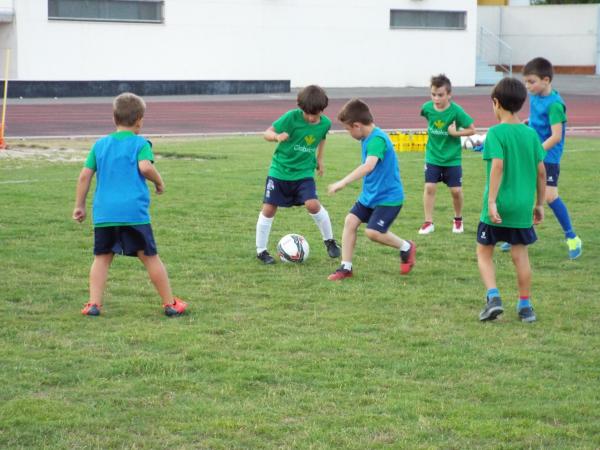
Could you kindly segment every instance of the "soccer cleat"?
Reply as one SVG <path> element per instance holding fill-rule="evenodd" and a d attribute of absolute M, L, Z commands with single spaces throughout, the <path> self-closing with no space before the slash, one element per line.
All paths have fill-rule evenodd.
<path fill-rule="evenodd" d="M 87 303 L 81 311 L 82 315 L 95 316 L 99 316 L 101 312 L 100 309 L 101 308 L 99 305 L 92 303 Z"/>
<path fill-rule="evenodd" d="M 428 221 L 424 222 L 420 229 L 419 228 L 418 232 L 420 235 L 424 235 L 429 234 L 433 232 L 435 228 L 433 223 L 431 222 L 426 222 Z"/>
<path fill-rule="evenodd" d="M 336 258 L 340 257 L 341 252 L 339 247 L 335 239 L 327 239 L 329 240 L 324 240 L 324 243 L 327 249 L 327 252 L 330 258 Z"/>
<path fill-rule="evenodd" d="M 273 264 L 275 263 L 275 259 L 269 254 L 267 250 L 265 250 L 258 254 L 257 253 L 257 258 L 266 265 Z"/>
<path fill-rule="evenodd" d="M 456 234 L 459 234 L 464 232 L 464 228 L 462 219 L 454 219 L 453 221 L 453 225 L 452 232 Z"/>
<path fill-rule="evenodd" d="M 479 317 L 479 321 L 488 321 L 495 320 L 498 316 L 504 312 L 504 311 L 500 297 L 493 297 L 491 298 L 487 298 L 487 302 L 485 308 L 480 312 Z"/>
<path fill-rule="evenodd" d="M 533 322 L 537 320 L 536 316 L 532 307 L 525 307 L 518 310 L 518 315 L 519 319 L 523 322 L 529 323 Z"/>
<path fill-rule="evenodd" d="M 511 250 L 511 244 L 507 242 L 503 242 L 500 246 L 500 250 L 503 252 L 507 252 Z"/>
<path fill-rule="evenodd" d="M 582 243 L 581 239 L 577 236 L 574 238 L 567 239 L 568 251 L 570 260 L 571 259 L 575 259 L 579 257 L 581 255 L 582 251 Z"/>
<path fill-rule="evenodd" d="M 187 303 L 176 297 L 173 298 L 173 303 L 169 305 L 163 305 L 165 314 L 170 317 L 175 316 L 179 316 L 185 313 L 187 307 Z"/>
<path fill-rule="evenodd" d="M 345 269 L 343 266 L 340 266 L 336 271 L 328 276 L 328 280 L 332 281 L 336 281 L 351 277 L 354 275 L 353 274 L 352 270 Z"/>
<path fill-rule="evenodd" d="M 400 266 L 400 273 L 404 275 L 408 274 L 410 272 L 416 261 L 416 244 L 412 241 L 408 241 L 411 246 L 409 250 L 405 251 L 400 251 L 400 257 L 401 261 Z"/>

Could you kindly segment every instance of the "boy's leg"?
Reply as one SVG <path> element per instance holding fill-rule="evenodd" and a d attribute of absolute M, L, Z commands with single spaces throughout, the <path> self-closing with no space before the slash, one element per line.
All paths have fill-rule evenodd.
<path fill-rule="evenodd" d="M 271 264 L 275 262 L 273 258 L 268 254 L 267 247 L 273 221 L 277 210 L 277 206 L 272 204 L 264 203 L 261 211 L 259 214 L 256 227 L 256 249 L 258 258 L 266 264 Z"/>
<path fill-rule="evenodd" d="M 329 256 L 333 258 L 338 258 L 340 255 L 340 249 L 334 239 L 330 217 L 327 210 L 320 204 L 319 200 L 315 198 L 312 198 L 304 201 L 305 207 L 315 222 L 321 234 Z"/>
<path fill-rule="evenodd" d="M 531 277 L 531 269 L 528 254 L 528 248 L 524 245 L 513 245 L 511 249 L 511 256 L 516 269 L 519 293 L 519 302 L 517 307 L 519 316 L 523 322 L 532 322 L 536 320 L 536 317 L 531 306 L 530 301 Z"/>
<path fill-rule="evenodd" d="M 138 251 L 138 257 L 143 263 L 146 268 L 150 278 L 162 300 L 163 305 L 168 305 L 172 304 L 174 300 L 168 276 L 166 269 L 158 255 L 153 255 L 151 256 L 145 255 L 143 251 Z"/>
<path fill-rule="evenodd" d="M 345 219 L 342 237 L 342 261 L 340 266 L 333 274 L 329 275 L 328 279 L 334 281 L 352 276 L 352 260 L 357 238 L 357 231 L 363 221 L 355 215 L 349 212 Z"/>
<path fill-rule="evenodd" d="M 462 211 L 464 200 L 463 191 L 461 185 L 456 187 L 450 187 L 450 190 L 452 198 L 454 211 L 455 213 L 453 225 L 453 233 L 463 233 L 464 230 L 462 220 Z"/>
<path fill-rule="evenodd" d="M 419 234 L 428 234 L 434 231 L 433 220 L 433 214 L 437 184 L 433 183 L 426 182 L 424 188 L 423 200 L 425 220 L 422 226 L 419 231 Z"/>
<path fill-rule="evenodd" d="M 477 247 L 477 256 L 479 272 L 483 282 L 487 290 L 486 299 L 486 305 L 479 315 L 479 320 L 484 321 L 493 320 L 503 313 L 503 309 L 500 296 L 496 284 L 495 269 L 493 259 L 494 245 L 484 245 L 478 242 Z"/>
<path fill-rule="evenodd" d="M 101 308 L 102 304 L 103 294 L 107 280 L 109 268 L 114 257 L 114 253 L 110 253 L 106 254 L 101 254 L 95 255 L 90 271 L 89 280 L 89 288 L 90 296 L 89 303 L 97 305 Z"/>

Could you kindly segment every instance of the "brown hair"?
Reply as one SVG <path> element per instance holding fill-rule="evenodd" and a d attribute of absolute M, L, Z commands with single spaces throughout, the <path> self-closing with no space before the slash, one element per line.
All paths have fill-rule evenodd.
<path fill-rule="evenodd" d="M 307 114 L 318 114 L 324 111 L 328 104 L 328 96 L 322 88 L 316 85 L 309 85 L 303 89 L 298 93 L 297 100 L 298 107 Z"/>
<path fill-rule="evenodd" d="M 495 98 L 503 109 L 512 113 L 518 112 L 521 108 L 527 97 L 527 90 L 523 83 L 517 79 L 513 78 L 504 78 L 495 85 L 491 94 L 491 99 Z"/>
<path fill-rule="evenodd" d="M 548 77 L 551 82 L 553 78 L 553 67 L 550 61 L 544 58 L 540 57 L 536 57 L 524 65 L 523 70 L 523 75 L 536 75 L 542 79 Z"/>
<path fill-rule="evenodd" d="M 361 100 L 356 98 L 347 102 L 342 108 L 337 117 L 339 121 L 347 125 L 350 125 L 356 122 L 366 125 L 373 123 L 373 117 L 367 104 Z"/>
<path fill-rule="evenodd" d="M 432 76 L 430 80 L 430 86 L 433 87 L 437 88 L 446 87 L 447 92 L 449 93 L 452 91 L 452 87 L 450 79 L 444 74 L 440 74 L 436 76 Z"/>
<path fill-rule="evenodd" d="M 116 96 L 113 102 L 113 115 L 115 124 L 129 127 L 134 126 L 136 122 L 144 117 L 146 106 L 144 100 L 140 97 L 132 93 L 126 92 Z"/>

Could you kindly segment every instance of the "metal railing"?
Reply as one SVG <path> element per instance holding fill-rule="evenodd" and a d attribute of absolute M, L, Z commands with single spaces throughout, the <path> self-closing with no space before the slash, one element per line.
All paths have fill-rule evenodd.
<path fill-rule="evenodd" d="M 512 49 L 505 41 L 483 26 L 480 26 L 478 35 L 477 46 L 477 55 L 480 60 L 484 61 L 490 65 L 494 65 L 501 70 L 511 76 L 512 74 Z"/>

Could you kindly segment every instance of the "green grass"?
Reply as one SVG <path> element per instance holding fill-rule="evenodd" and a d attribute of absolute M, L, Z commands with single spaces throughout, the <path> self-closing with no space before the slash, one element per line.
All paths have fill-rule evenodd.
<path fill-rule="evenodd" d="M 178 319 L 167 318 L 139 260 L 117 257 L 111 270 L 102 317 L 86 318 L 78 312 L 87 298 L 87 276 L 92 257 L 92 226 L 89 220 L 81 225 L 70 220 L 80 163 L 44 159 L 0 159 L 0 448 L 141 448 L 357 448 L 553 448 L 600 448 L 600 305 L 598 298 L 600 280 L 597 225 L 600 213 L 597 197 L 600 141 L 571 138 L 563 161 L 560 190 L 585 245 L 581 259 L 569 262 L 560 227 L 547 207 L 547 219 L 538 229 L 539 241 L 529 249 L 533 268 L 533 301 L 540 321 L 530 326 L 518 322 L 514 310 L 517 293 L 514 270 L 508 254 L 496 254 L 499 287 L 507 305 L 503 319 L 486 325 L 476 319 L 485 297 L 475 258 L 475 232 L 481 205 L 484 170 L 479 154 L 464 153 L 465 235 L 451 234 L 452 207 L 448 190 L 439 186 L 436 208 L 436 232 L 428 237 L 416 235 L 422 220 L 422 154 L 400 154 L 407 201 L 391 230 L 418 243 L 418 262 L 410 276 L 399 277 L 396 253 L 358 236 L 354 279 L 332 284 L 325 279 L 338 263 L 327 257 L 315 224 L 303 209 L 280 210 L 273 225 L 270 247 L 287 232 L 304 234 L 311 245 L 311 256 L 304 265 L 261 266 L 254 258 L 254 232 L 273 146 L 256 137 L 186 141 L 156 141 L 157 165 L 166 181 L 167 193 L 152 200 L 153 227 L 162 259 L 168 268 L 175 293 L 190 302 L 190 314 Z M 325 186 L 358 165 L 359 145 L 347 136 L 335 135 L 328 139 L 325 176 L 317 183 L 339 239 L 345 215 L 359 193 L 358 183 L 329 198 Z M 87 148 L 88 142 L 49 143 L 56 148 Z"/>

